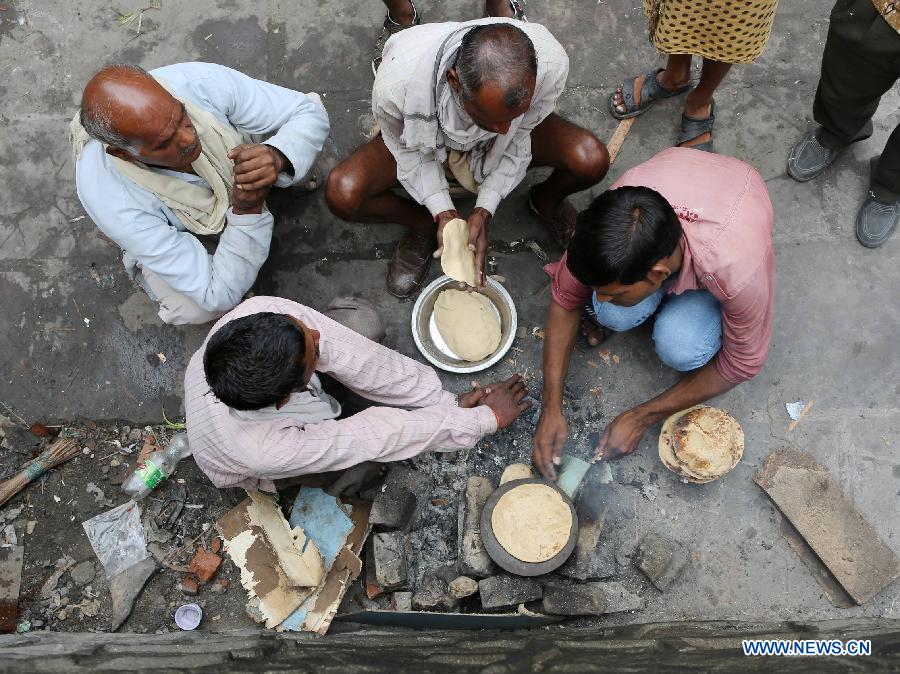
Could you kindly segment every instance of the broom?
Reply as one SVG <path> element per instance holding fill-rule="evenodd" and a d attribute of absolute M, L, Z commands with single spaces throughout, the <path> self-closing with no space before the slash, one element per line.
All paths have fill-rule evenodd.
<path fill-rule="evenodd" d="M 4 504 L 28 484 L 49 470 L 65 462 L 79 454 L 80 450 L 79 444 L 72 438 L 62 438 L 56 440 L 51 446 L 34 459 L 25 464 L 18 474 L 0 483 L 0 507 Z"/>

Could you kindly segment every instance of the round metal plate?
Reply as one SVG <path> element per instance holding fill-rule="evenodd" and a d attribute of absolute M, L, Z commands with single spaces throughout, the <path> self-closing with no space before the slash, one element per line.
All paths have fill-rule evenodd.
<path fill-rule="evenodd" d="M 511 297 L 504 287 L 494 279 L 488 278 L 484 287 L 479 292 L 490 300 L 499 318 L 501 326 L 501 336 L 499 348 L 490 356 L 480 361 L 472 362 L 459 359 L 441 339 L 433 320 L 433 309 L 438 295 L 444 290 L 458 287 L 458 282 L 445 275 L 440 277 L 427 286 L 420 294 L 414 306 L 411 321 L 412 335 L 419 350 L 430 363 L 443 370 L 456 373 L 471 373 L 487 369 L 499 361 L 511 347 L 515 338 L 517 326 L 517 313 Z"/>
<path fill-rule="evenodd" d="M 577 540 L 578 520 L 573 503 L 569 497 L 554 484 L 538 478 L 526 478 L 507 482 L 492 493 L 486 502 L 481 517 L 481 536 L 489 556 L 502 568 L 508 572 L 523 576 L 536 576 L 551 572 L 563 564 L 569 557 L 574 549 Z M 572 523 L 568 540 L 559 553 L 550 559 L 540 563 L 524 562 L 509 554 L 498 541 L 493 532 L 492 525 L 492 513 L 500 498 L 513 489 L 524 484 L 539 484 L 549 486 L 560 495 L 569 507 L 572 519 Z"/>

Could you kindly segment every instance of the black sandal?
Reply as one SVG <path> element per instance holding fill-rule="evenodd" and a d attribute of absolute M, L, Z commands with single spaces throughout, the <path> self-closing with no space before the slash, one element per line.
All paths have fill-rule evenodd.
<path fill-rule="evenodd" d="M 690 149 L 694 149 L 709 152 L 713 152 L 713 139 L 712 135 L 715 119 L 715 101 L 713 100 L 711 105 L 709 117 L 703 118 L 697 118 L 682 114 L 681 129 L 676 141 L 676 146 L 682 146 L 683 143 L 688 142 L 706 133 L 710 133 L 710 140 L 691 146 L 686 146 Z"/>
<path fill-rule="evenodd" d="M 657 76 L 665 68 L 658 68 L 657 70 L 646 74 L 640 90 L 640 103 L 635 102 L 633 93 L 636 77 L 629 78 L 624 81 L 621 89 L 622 101 L 621 105 L 625 105 L 625 113 L 620 113 L 616 108 L 615 98 L 618 91 L 609 96 L 609 111 L 614 118 L 621 120 L 637 117 L 647 111 L 655 102 L 682 94 L 693 86 L 691 82 L 671 91 L 664 88 L 659 82 Z"/>

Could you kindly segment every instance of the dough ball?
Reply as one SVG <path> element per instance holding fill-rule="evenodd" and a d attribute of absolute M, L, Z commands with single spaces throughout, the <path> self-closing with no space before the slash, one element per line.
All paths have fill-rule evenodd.
<path fill-rule="evenodd" d="M 545 484 L 531 483 L 515 487 L 499 498 L 491 515 L 492 531 L 498 542 L 509 554 L 523 562 L 540 563 L 553 558 L 560 552 L 569 540 L 572 526 L 572 514 L 569 506 L 555 489 Z"/>
<path fill-rule="evenodd" d="M 520 479 L 533 478 L 534 474 L 530 466 L 522 463 L 512 463 L 503 472 L 500 479 L 500 484 L 501 486 L 507 482 Z"/>
<path fill-rule="evenodd" d="M 712 481 L 728 473 L 739 461 L 742 456 L 744 447 L 744 434 L 738 422 L 726 411 L 702 405 L 698 405 L 670 416 L 663 425 L 659 440 L 659 455 L 665 466 L 692 483 L 704 483 Z"/>
<path fill-rule="evenodd" d="M 472 362 L 483 360 L 494 353 L 500 345 L 501 333 L 500 322 L 490 300 L 485 296 L 476 292 L 468 292 L 449 288 L 439 294 L 434 306 L 434 316 L 439 333 L 451 350 L 462 359 Z"/>
<path fill-rule="evenodd" d="M 471 287 L 475 287 L 476 279 L 475 272 L 475 257 L 473 252 L 468 249 L 468 224 L 466 220 L 455 218 L 446 224 L 443 231 L 443 250 L 441 256 L 441 265 L 443 273 L 455 280 L 464 282 Z"/>

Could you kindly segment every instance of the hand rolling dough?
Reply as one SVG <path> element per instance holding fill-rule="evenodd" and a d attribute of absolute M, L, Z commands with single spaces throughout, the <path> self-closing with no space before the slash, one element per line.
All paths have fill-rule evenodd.
<path fill-rule="evenodd" d="M 468 224 L 466 220 L 455 218 L 445 225 L 443 232 L 443 250 L 441 256 L 441 266 L 444 273 L 455 280 L 464 282 L 471 287 L 475 287 L 476 282 L 474 253 L 468 249 Z"/>
<path fill-rule="evenodd" d="M 539 563 L 553 558 L 560 552 L 569 540 L 572 526 L 572 515 L 570 507 L 556 491 L 548 485 L 532 483 L 517 486 L 499 498 L 491 515 L 491 523 L 493 534 L 502 547 L 512 556 L 524 562 Z"/>
<path fill-rule="evenodd" d="M 480 361 L 494 353 L 500 344 L 501 334 L 500 323 L 488 298 L 476 292 L 468 292 L 449 288 L 439 294 L 434 306 L 434 317 L 439 332 L 449 348 L 459 357 L 470 362 Z"/>

